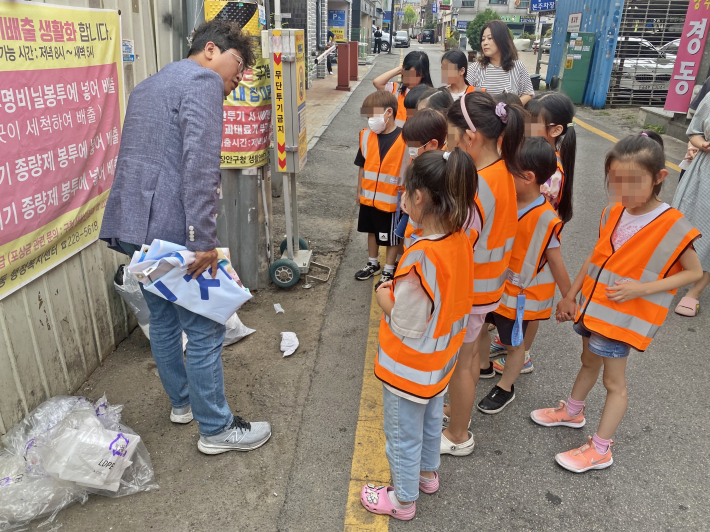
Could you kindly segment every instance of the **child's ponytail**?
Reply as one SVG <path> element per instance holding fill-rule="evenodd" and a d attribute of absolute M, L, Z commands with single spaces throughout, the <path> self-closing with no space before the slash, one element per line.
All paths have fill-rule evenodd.
<path fill-rule="evenodd" d="M 428 198 L 423 210 L 423 216 L 431 216 L 441 223 L 449 232 L 456 232 L 461 230 L 467 222 L 469 211 L 474 202 L 477 188 L 477 171 L 471 157 L 460 148 L 456 148 L 453 152 L 445 153 L 438 150 L 427 151 L 414 159 L 407 169 L 404 181 L 404 187 L 408 196 L 413 196 L 416 190 L 425 192 Z"/>
<path fill-rule="evenodd" d="M 576 108 L 569 97 L 561 93 L 553 92 L 538 96 L 529 101 L 525 108 L 534 117 L 540 117 L 547 128 L 558 126 L 562 126 L 562 132 L 555 140 L 555 146 L 559 153 L 564 174 L 564 184 L 559 194 L 560 200 L 557 209 L 559 215 L 563 222 L 567 222 L 573 217 L 573 189 L 576 152 L 576 134 L 573 121 L 576 112 Z"/>
<path fill-rule="evenodd" d="M 461 149 L 457 147 L 454 151 L 446 154 L 445 194 L 446 200 L 449 205 L 448 209 L 450 213 L 452 232 L 460 231 L 466 225 L 469 215 L 469 211 L 474 202 L 477 189 L 477 171 L 471 157 Z"/>
<path fill-rule="evenodd" d="M 500 136 L 503 135 L 501 150 L 503 159 L 509 171 L 515 175 L 520 175 L 518 156 L 519 150 L 524 140 L 525 128 L 525 110 L 519 105 L 496 101 L 488 92 L 475 91 L 464 95 L 452 105 L 447 114 L 448 122 L 463 131 L 469 130 L 477 132 L 487 139 L 497 142 Z"/>

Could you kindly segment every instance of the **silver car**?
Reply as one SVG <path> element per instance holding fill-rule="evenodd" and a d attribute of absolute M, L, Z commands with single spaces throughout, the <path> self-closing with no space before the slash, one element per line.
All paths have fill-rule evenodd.
<path fill-rule="evenodd" d="M 630 96 L 634 95 L 639 96 L 651 93 L 654 99 L 665 99 L 669 87 L 675 60 L 668 57 L 647 40 L 636 37 L 619 37 L 612 72 L 610 90 L 615 91 L 620 95 L 626 93 Z"/>
<path fill-rule="evenodd" d="M 407 30 L 401 30 L 396 33 L 394 41 L 394 47 L 410 47 L 410 39 Z"/>

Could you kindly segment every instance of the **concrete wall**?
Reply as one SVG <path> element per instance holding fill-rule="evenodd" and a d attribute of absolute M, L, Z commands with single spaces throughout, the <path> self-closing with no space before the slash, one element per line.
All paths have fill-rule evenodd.
<path fill-rule="evenodd" d="M 4 433 L 49 396 L 73 393 L 117 346 L 137 324 L 113 286 L 113 277 L 119 264 L 127 261 L 127 257 L 107 250 L 105 243 L 97 241 L 16 292 L 0 301 L 0 435 Z M 184 57 L 185 49 L 183 4 L 182 0 L 50 0 L 45 3 L 121 10 L 122 38 L 135 40 L 136 62 L 124 64 L 124 79 L 127 98 L 134 86 L 169 62 Z"/>

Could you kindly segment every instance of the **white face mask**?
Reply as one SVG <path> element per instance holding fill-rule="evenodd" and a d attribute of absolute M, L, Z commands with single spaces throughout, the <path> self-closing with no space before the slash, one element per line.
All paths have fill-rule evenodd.
<path fill-rule="evenodd" d="M 368 119 L 368 126 L 373 133 L 378 134 L 382 133 L 386 127 L 386 121 L 384 118 L 385 115 L 381 115 L 379 116 L 375 116 Z"/>
<path fill-rule="evenodd" d="M 411 148 L 410 146 L 409 151 L 410 158 L 414 159 L 415 158 L 418 156 L 419 148 Z"/>

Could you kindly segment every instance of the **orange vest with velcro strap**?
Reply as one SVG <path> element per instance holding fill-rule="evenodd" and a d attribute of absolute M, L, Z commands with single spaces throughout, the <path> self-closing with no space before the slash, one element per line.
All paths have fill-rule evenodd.
<path fill-rule="evenodd" d="M 563 224 L 550 204 L 546 201 L 541 205 L 533 208 L 525 213 L 518 221 L 517 230 L 500 305 L 494 312 L 512 320 L 516 319 L 517 296 L 523 293 L 526 297 L 523 319 L 527 321 L 550 319 L 555 291 L 555 282 L 546 259 L 545 253 L 553 235 L 559 237 Z"/>
<path fill-rule="evenodd" d="M 678 259 L 700 234 L 677 209 L 669 208 L 635 234 L 617 250 L 613 250 L 612 235 L 625 209 L 621 205 L 605 208 L 602 215 L 599 239 L 594 249 L 582 288 L 582 295 L 575 322 L 581 323 L 589 330 L 605 337 L 628 344 L 640 352 L 645 350 L 664 321 L 676 290 L 639 297 L 622 303 L 613 302 L 607 298 L 605 288 L 622 279 L 645 283 L 662 279 L 682 271 L 682 267 Z"/>
<path fill-rule="evenodd" d="M 398 201 L 398 195 L 401 191 L 405 171 L 410 159 L 407 149 L 407 145 L 400 134 L 387 152 L 383 160 L 381 161 L 377 135 L 368 128 L 361 130 L 360 137 L 360 148 L 365 161 L 361 188 L 360 203 L 385 212 L 396 212 Z"/>
<path fill-rule="evenodd" d="M 375 361 L 375 375 L 386 384 L 409 394 L 424 398 L 433 398 L 445 389 L 454 370 L 465 333 L 472 302 L 470 287 L 473 280 L 473 263 L 472 250 L 467 236 L 460 231 L 435 240 L 418 239 L 403 254 L 394 278 L 391 294 L 393 300 L 397 279 L 405 276 L 413 270 L 419 278 L 422 287 L 432 301 L 432 312 L 425 331 L 421 338 L 408 338 L 394 332 L 390 326 L 390 318 L 384 314 L 380 323 L 378 355 Z"/>
<path fill-rule="evenodd" d="M 480 87 L 476 87 L 468 85 L 466 89 L 464 94 L 467 94 L 472 92 L 479 91 L 485 92 L 487 90 L 484 88 Z"/>
<path fill-rule="evenodd" d="M 392 94 L 396 96 L 398 101 L 398 108 L 397 113 L 395 117 L 395 124 L 402 128 L 407 119 L 407 111 L 404 105 L 404 101 L 407 91 L 403 92 L 397 90 L 400 85 L 398 82 L 393 82 L 393 87 Z"/>
<path fill-rule="evenodd" d="M 476 250 L 474 252 L 474 261 L 475 265 L 473 290 L 474 306 L 488 305 L 499 301 L 501 297 L 517 228 L 517 207 L 515 187 L 512 174 L 508 170 L 505 163 L 502 159 L 478 171 L 478 189 L 475 202 L 478 214 L 481 220 L 481 229 Z"/>

